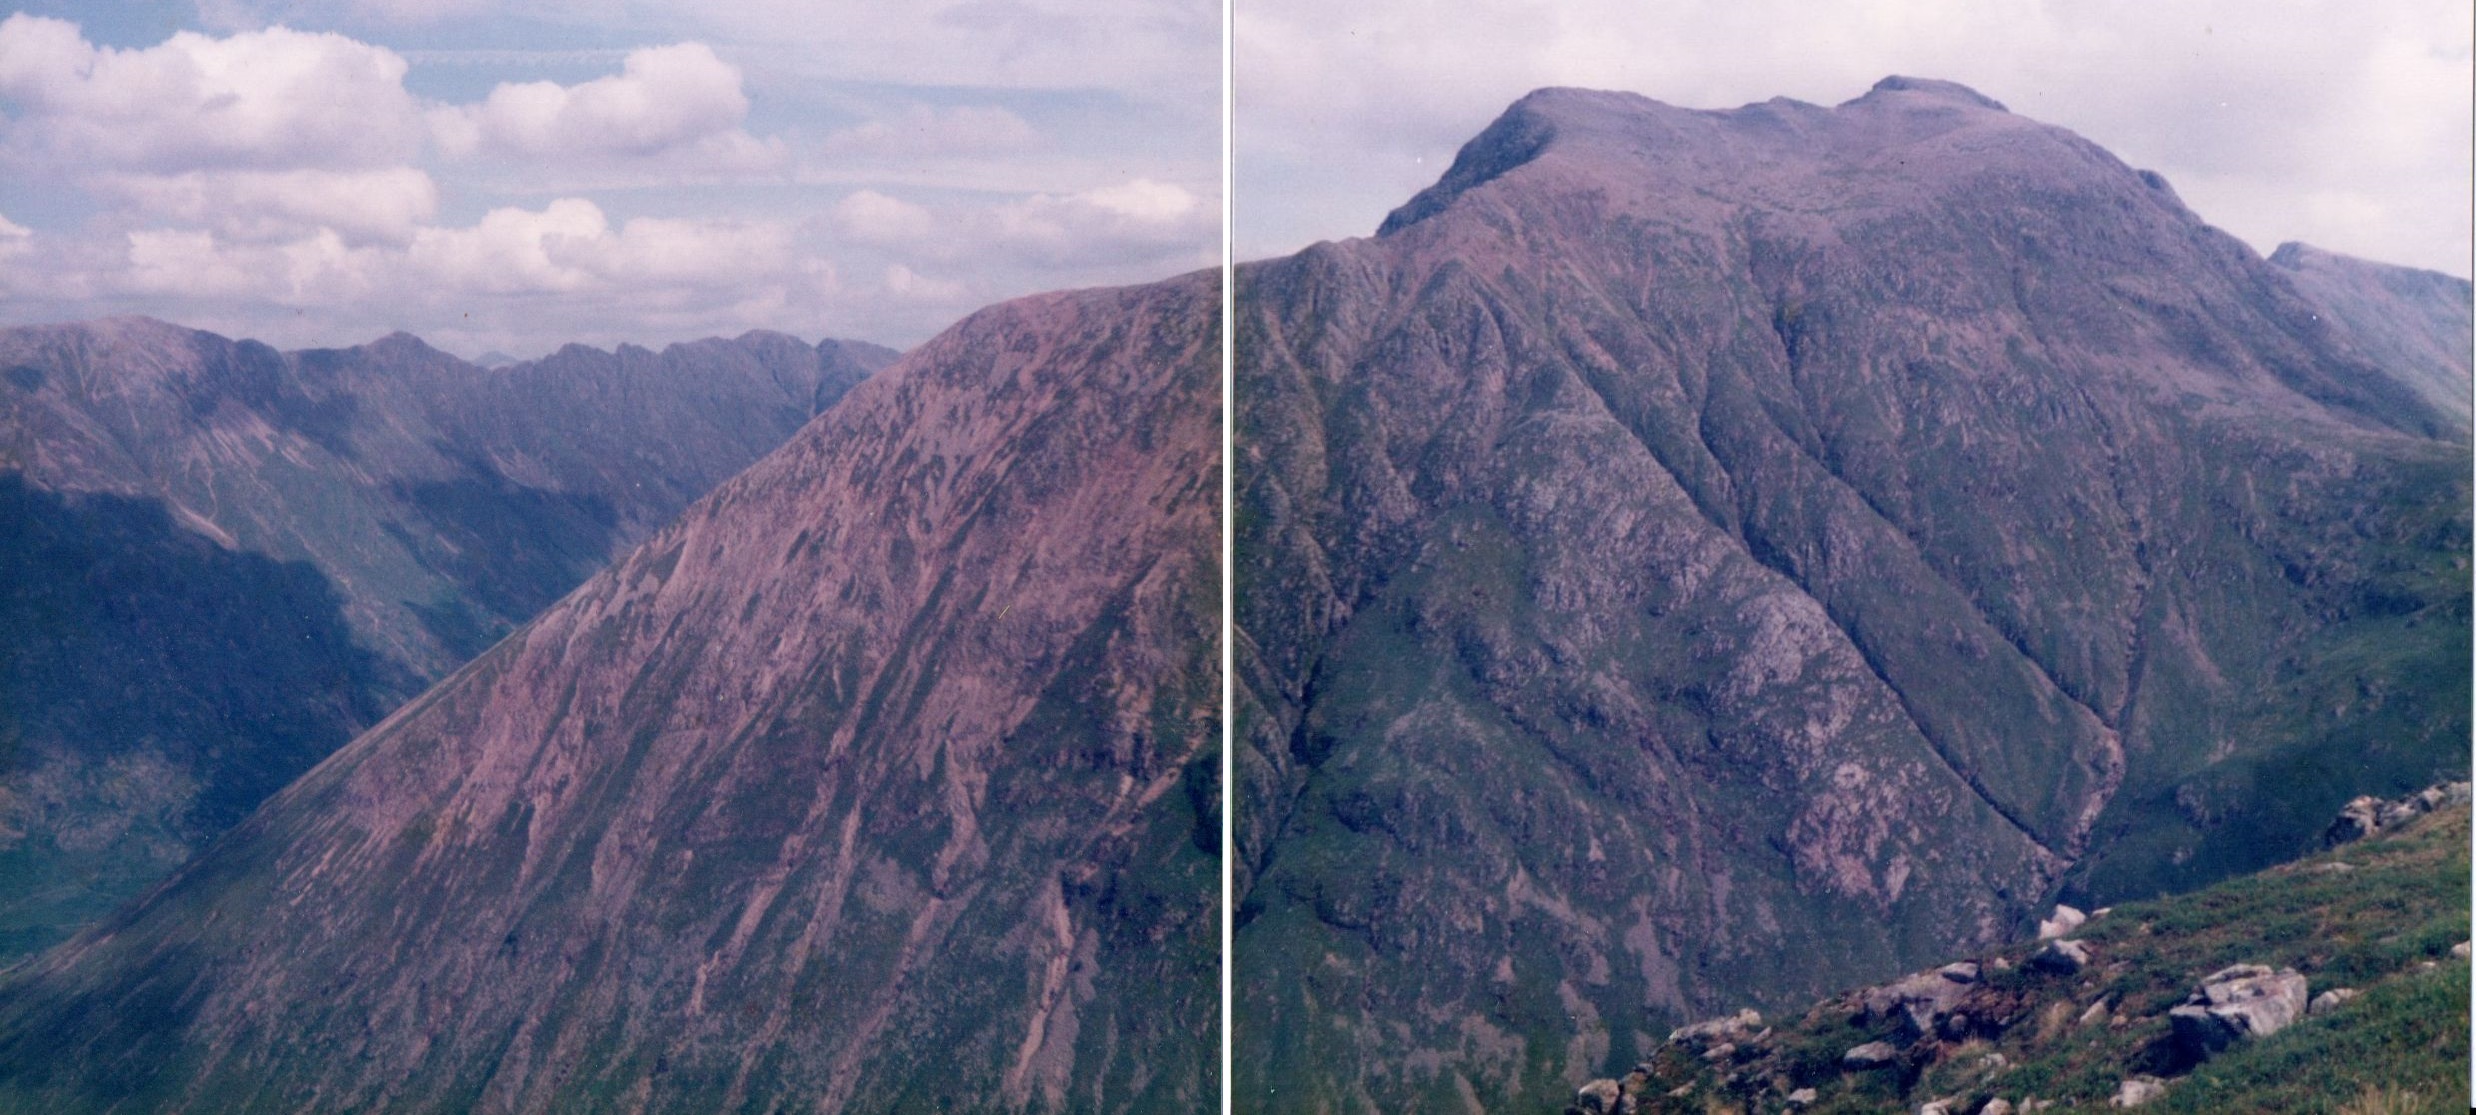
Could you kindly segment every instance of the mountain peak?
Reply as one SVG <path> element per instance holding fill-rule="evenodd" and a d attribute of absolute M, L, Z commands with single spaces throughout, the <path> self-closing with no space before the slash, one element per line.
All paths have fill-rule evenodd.
<path fill-rule="evenodd" d="M 2110 175 L 2122 173 L 2109 159 L 2094 160 L 2071 133 L 2012 115 L 2001 103 L 1955 82 L 1894 75 L 1877 82 L 1866 94 L 1830 108 L 1782 97 L 1720 111 L 1683 108 L 1631 93 L 1552 87 L 1525 94 L 1463 147 L 1443 177 L 1389 215 L 1376 234 L 1385 237 L 1440 213 L 1466 193 L 1539 161 L 1552 150 L 1582 178 L 1648 199 L 1731 193 L 1774 200 L 1785 190 L 1793 208 L 1812 208 L 1815 182 L 1856 171 L 1909 184 L 1957 179 L 2005 159 L 2031 175 L 2075 174 L 2103 164 Z M 1992 139 L 1959 141 L 1962 134 Z"/>
<path fill-rule="evenodd" d="M 1877 82 L 1867 94 L 1849 103 L 1854 104 L 1870 100 L 1884 94 L 1899 93 L 1914 94 L 2001 112 L 2010 112 L 2003 104 L 1959 83 L 1942 80 L 1890 75 Z"/>

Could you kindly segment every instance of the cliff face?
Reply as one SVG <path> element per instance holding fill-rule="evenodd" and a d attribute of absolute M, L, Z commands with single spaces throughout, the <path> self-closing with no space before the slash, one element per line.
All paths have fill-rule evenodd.
<path fill-rule="evenodd" d="M 2095 901 L 2185 887 L 2298 853 L 2341 801 L 2466 771 L 2469 415 L 2430 387 L 2468 374 L 2465 349 L 2386 332 L 2408 315 L 2379 282 L 2350 284 L 2355 309 L 2199 221 L 2158 177 L 1948 83 L 1893 79 L 1837 109 L 1779 100 L 1723 113 L 1679 110 L 1627 95 L 1549 89 L 1520 101 L 1374 237 L 1239 269 L 1237 458 L 1240 993 L 1236 1091 L 1243 1110 L 1378 1110 L 1415 1102 L 1558 1105 L 1586 1078 L 1621 1073 L 1679 1022 L 1747 1005 L 1795 1002 L 2005 937 L 2057 894 Z"/>
<path fill-rule="evenodd" d="M 918 349 L 494 649 L 290 786 L 146 900 L 13 973 L 0 988 L 0 1098 L 59 1109 L 512 1111 L 1195 1110 L 1216 1096 L 1218 802 L 1218 287 L 1204 274 L 1149 287 L 1043 296 L 987 310 Z"/>
<path fill-rule="evenodd" d="M 0 960 L 49 944 L 159 880 L 191 852 L 393 707 L 470 659 L 711 488 L 776 445 L 892 353 L 851 342 L 812 346 L 776 333 L 609 354 L 574 346 L 544 360 L 491 372 L 399 335 L 356 348 L 288 353 L 140 318 L 0 331 L 0 501 L 11 527 L 0 540 Z"/>

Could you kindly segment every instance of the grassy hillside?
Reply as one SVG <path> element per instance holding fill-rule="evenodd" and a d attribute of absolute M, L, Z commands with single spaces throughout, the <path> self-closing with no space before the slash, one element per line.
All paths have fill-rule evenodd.
<path fill-rule="evenodd" d="M 1951 1115 L 1973 1115 L 2000 1098 L 2014 1111 L 2105 1111 L 2125 1079 L 2163 1079 L 2166 1091 L 2142 1106 L 2160 1112 L 2302 1112 L 2391 1113 L 2459 1111 L 2469 1097 L 2470 967 L 2453 948 L 2470 937 L 2470 808 L 2458 803 L 2365 840 L 2192 893 L 2114 907 L 2070 936 L 2089 947 L 2089 965 L 2068 975 L 2030 963 L 2042 946 L 2026 941 L 1976 959 L 1982 974 L 1957 1004 L 1965 1019 L 1923 1035 L 1900 1011 L 1866 1010 L 1867 991 L 1850 992 L 1754 1032 L 1674 1039 L 1624 1083 L 1639 1112 L 1915 1112 L 1940 1101 Z M 2307 978 L 2311 995 L 2349 987 L 2358 997 L 2190 1066 L 2178 1051 L 2167 1016 L 2206 976 L 2236 963 L 2295 969 Z M 1880 1068 L 1851 1068 L 1843 1060 L 1849 1050 L 1878 1040 L 1894 1053 Z"/>

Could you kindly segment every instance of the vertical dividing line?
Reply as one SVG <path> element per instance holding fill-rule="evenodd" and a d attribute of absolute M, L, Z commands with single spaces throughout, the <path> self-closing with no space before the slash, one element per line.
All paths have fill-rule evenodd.
<path fill-rule="evenodd" d="M 1233 256 L 1235 157 L 1234 0 L 1223 0 L 1221 26 L 1221 296 L 1222 437 L 1221 568 L 1222 609 L 1221 642 L 1221 784 L 1222 804 L 1219 973 L 1220 977 L 1220 1112 L 1230 1115 L 1233 1107 L 1232 1040 L 1234 1013 L 1234 958 L 1235 782 L 1234 565 L 1235 283 Z"/>

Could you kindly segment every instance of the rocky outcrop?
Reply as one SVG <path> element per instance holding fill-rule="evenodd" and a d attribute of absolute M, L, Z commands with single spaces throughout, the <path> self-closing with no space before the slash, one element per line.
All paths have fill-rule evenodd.
<path fill-rule="evenodd" d="M 482 657 L 297 781 L 138 905 L 0 979 L 0 1110 L 906 1111 L 918 1109 L 1193 1112 L 1217 1097 L 1219 285 L 1210 272 L 1152 286 L 1055 294 L 992 307 L 915 350 Z"/>
<path fill-rule="evenodd" d="M 2324 832 L 2323 843 L 2327 848 L 2363 839 L 2383 830 L 2398 827 L 2446 805 L 2468 804 L 2470 797 L 2470 783 L 2465 780 L 2437 784 L 2396 799 L 2388 800 L 2369 795 L 2360 795 L 2347 803 Z"/>

